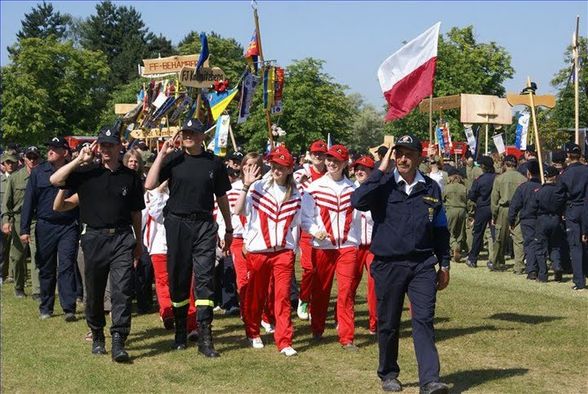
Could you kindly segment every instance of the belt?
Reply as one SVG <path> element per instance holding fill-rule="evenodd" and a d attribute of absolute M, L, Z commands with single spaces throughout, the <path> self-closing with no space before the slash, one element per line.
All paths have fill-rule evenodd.
<path fill-rule="evenodd" d="M 188 214 L 180 214 L 169 212 L 168 211 L 168 216 L 181 220 L 196 221 L 213 221 L 213 217 L 212 213 L 205 212 L 201 212 Z"/>
<path fill-rule="evenodd" d="M 82 234 L 86 232 L 98 233 L 102 234 L 111 235 L 129 232 L 131 232 L 131 228 L 129 224 L 129 226 L 110 228 L 95 228 L 85 225 L 84 226 L 84 230 L 83 228 Z"/>

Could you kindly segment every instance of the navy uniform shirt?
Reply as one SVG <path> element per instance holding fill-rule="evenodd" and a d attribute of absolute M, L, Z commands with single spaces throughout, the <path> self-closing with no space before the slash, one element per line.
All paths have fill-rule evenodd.
<path fill-rule="evenodd" d="M 64 212 L 57 212 L 53 210 L 53 203 L 57 194 L 59 189 L 51 184 L 49 180 L 50 176 L 55 172 L 53 165 L 46 161 L 32 169 L 27 185 L 21 215 L 21 234 L 30 234 L 30 228 L 33 217 L 53 223 L 58 224 L 71 224 L 78 220 L 79 212 L 77 208 Z"/>
<path fill-rule="evenodd" d="M 374 255 L 381 258 L 402 259 L 410 259 L 419 256 L 425 257 L 435 255 L 441 266 L 449 266 L 450 256 L 449 235 L 441 191 L 437 183 L 427 176 L 423 176 L 425 182 L 417 182 L 410 194 L 406 194 L 404 186 L 397 183 L 393 172 L 385 174 L 377 168 L 372 173 L 369 178 L 354 191 L 351 197 L 352 206 L 361 211 L 370 211 L 374 222 L 371 247 L 370 249 Z"/>
<path fill-rule="evenodd" d="M 484 173 L 475 179 L 470 190 L 468 194 L 468 199 L 476 203 L 476 207 L 490 206 L 492 189 L 496 175 L 495 173 Z"/>
<path fill-rule="evenodd" d="M 565 209 L 565 200 L 557 185 L 553 183 L 545 183 L 535 191 L 534 195 L 537 211 L 537 216 L 546 215 L 554 215 L 561 216 Z"/>
<path fill-rule="evenodd" d="M 558 178 L 558 184 L 566 199 L 567 205 L 571 207 L 583 206 L 585 197 L 588 193 L 588 166 L 587 166 L 577 162 L 569 164 L 567 167 Z"/>
<path fill-rule="evenodd" d="M 533 178 L 518 186 L 513 196 L 509 206 L 509 223 L 512 227 L 516 224 L 517 216 L 522 220 L 536 219 L 536 208 L 534 202 L 534 194 L 541 186 L 540 180 L 537 178 Z"/>

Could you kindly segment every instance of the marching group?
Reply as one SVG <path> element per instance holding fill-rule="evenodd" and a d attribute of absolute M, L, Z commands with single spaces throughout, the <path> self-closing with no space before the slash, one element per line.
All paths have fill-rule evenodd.
<path fill-rule="evenodd" d="M 240 315 L 251 348 L 264 348 L 260 329 L 273 333 L 278 351 L 288 357 L 298 354 L 293 346 L 292 308 L 301 320 L 309 320 L 314 341 L 321 341 L 325 329 L 334 277 L 337 283 L 335 317 L 339 342 L 344 350 L 355 351 L 355 297 L 365 269 L 367 273 L 367 297 L 370 334 L 376 335 L 380 350 L 378 372 L 384 391 L 402 391 L 397 361 L 400 317 L 406 293 L 409 297 L 421 392 L 447 392 L 447 386 L 439 381 L 439 359 L 434 342 L 435 293 L 448 285 L 450 260 L 475 268 L 486 237 L 490 271 L 505 271 L 505 255 L 514 255 L 514 272 L 545 283 L 548 278 L 548 259 L 557 282 L 571 270 L 575 290 L 583 290 L 588 273 L 586 244 L 588 240 L 588 167 L 583 163 L 578 145 L 567 143 L 562 152 L 553 152 L 551 165 L 544 164 L 544 184 L 540 179 L 540 164 L 529 146 L 521 163 L 511 154 L 498 161 L 484 155 L 475 162 L 471 155 L 451 166 L 435 155 L 421 161 L 422 143 L 413 135 L 401 136 L 394 146 L 379 148 L 376 159 L 367 154 L 356 155 L 344 146 L 315 141 L 298 162 L 285 146 L 278 146 L 266 155 L 234 152 L 226 162 L 203 149 L 204 127 L 198 120 L 187 120 L 180 133 L 164 142 L 156 156 L 141 145 L 122 153 L 119 131 L 105 126 L 96 140 L 71 153 L 66 140 L 57 136 L 47 143 L 47 161 L 41 161 L 39 149 L 31 145 L 21 153 L 8 148 L 2 156 L 2 281 L 14 281 L 16 297 L 24 297 L 27 249 L 31 258 L 32 297 L 38 300 L 41 320 L 53 315 L 56 286 L 66 322 L 76 321 L 76 306 L 83 300 L 94 354 L 105 354 L 105 311 L 111 315 L 112 357 L 117 363 L 131 360 L 124 346 L 131 327 L 131 300 L 134 294 L 140 312 L 149 310 L 154 282 L 162 325 L 174 332 L 173 349 L 187 349 L 189 339 L 197 340 L 199 352 L 208 357 L 219 357 L 211 339 L 214 310 Z M 297 254 L 303 272 L 298 285 L 294 273 Z M 77 259 L 80 244 L 83 258 Z"/>

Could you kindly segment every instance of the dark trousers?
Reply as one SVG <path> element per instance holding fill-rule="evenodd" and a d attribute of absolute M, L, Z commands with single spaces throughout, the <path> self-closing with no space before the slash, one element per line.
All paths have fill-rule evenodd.
<path fill-rule="evenodd" d="M 147 313 L 151 311 L 153 307 L 153 287 L 154 277 L 153 268 L 149 254 L 145 245 L 143 248 L 143 253 L 136 267 L 133 267 L 132 273 L 133 281 L 134 295 L 136 300 L 138 313 Z"/>
<path fill-rule="evenodd" d="M 540 215 L 537 220 L 536 239 L 537 247 L 538 279 L 543 280 L 547 280 L 547 258 L 550 257 L 554 271 L 562 271 L 560 254 L 561 240 L 563 237 L 561 230 L 560 215 Z"/>
<path fill-rule="evenodd" d="M 236 276 L 232 256 L 228 255 L 221 258 L 215 269 L 215 287 L 216 297 L 215 304 L 225 310 L 229 310 L 232 308 L 238 307 L 238 301 L 236 285 Z"/>
<path fill-rule="evenodd" d="M 39 270 L 40 292 L 41 301 L 39 308 L 42 314 L 53 314 L 55 299 L 55 290 L 57 284 L 60 304 L 65 313 L 76 313 L 76 286 L 75 267 L 77 263 L 77 255 L 79 236 L 79 228 L 76 222 L 68 225 L 55 224 L 39 219 L 36 225 L 35 233 L 37 246 L 35 260 Z"/>
<path fill-rule="evenodd" d="M 376 256 L 371 266 L 371 274 L 374 280 L 377 303 L 377 330 L 379 349 L 379 359 L 378 376 L 383 380 L 396 378 L 399 374 L 400 370 L 397 360 L 398 354 L 400 323 L 405 294 L 407 293 L 412 306 L 412 325 L 414 345 L 418 366 L 420 386 L 439 380 L 440 363 L 435 343 L 433 322 L 434 318 L 436 297 L 436 283 L 435 258 L 433 257 L 421 262 L 409 261 L 383 261 Z"/>
<path fill-rule="evenodd" d="M 526 273 L 534 272 L 538 272 L 537 255 L 537 243 L 535 237 L 536 227 L 537 223 L 537 219 L 533 218 L 534 219 L 524 219 L 520 221 L 521 231 L 522 231 L 523 239 L 524 252 L 526 263 Z"/>
<path fill-rule="evenodd" d="M 570 254 L 573 276 L 573 281 L 576 286 L 583 288 L 586 286 L 586 279 L 585 275 L 588 274 L 588 251 L 586 250 L 586 246 L 581 239 L 582 217 L 582 206 L 573 206 L 567 208 L 565 213 L 566 223 L 566 231 Z"/>
<path fill-rule="evenodd" d="M 472 247 L 468 255 L 468 261 L 476 265 L 478 257 L 483 245 L 483 241 L 484 233 L 488 224 L 490 223 L 492 218 L 490 206 L 485 206 L 483 207 L 477 207 L 475 213 L 474 217 L 473 236 Z M 495 236 L 494 230 L 494 226 L 491 226 L 490 229 L 493 241 Z"/>
<path fill-rule="evenodd" d="M 116 332 L 125 337 L 130 333 L 131 317 L 132 278 L 131 273 L 133 262 L 133 252 L 136 242 L 130 227 L 127 231 L 111 234 L 106 234 L 102 232 L 88 230 L 80 237 L 85 260 L 86 304 L 86 318 L 88 326 L 93 330 L 102 330 L 106 323 L 104 313 L 104 297 L 107 281 L 110 275 L 112 325 L 110 330 L 111 334 Z"/>
<path fill-rule="evenodd" d="M 210 220 L 194 220 L 182 218 L 169 213 L 165 219 L 166 237 L 168 249 L 167 254 L 167 263 L 171 301 L 174 308 L 181 308 L 189 302 L 189 294 L 192 282 L 192 277 L 195 276 L 194 288 L 197 310 L 197 321 L 209 324 L 213 319 L 212 309 L 214 305 L 215 294 L 214 277 L 215 260 L 218 225 Z"/>

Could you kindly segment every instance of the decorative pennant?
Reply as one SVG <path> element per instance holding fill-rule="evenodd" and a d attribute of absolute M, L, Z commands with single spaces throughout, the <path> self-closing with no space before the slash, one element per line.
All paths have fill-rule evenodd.
<path fill-rule="evenodd" d="M 495 147 L 497 148 L 497 152 L 500 154 L 502 154 L 506 152 L 505 146 L 503 138 L 502 133 L 495 135 L 492 137 L 494 142 Z"/>
<path fill-rule="evenodd" d="M 254 93 L 256 88 L 259 83 L 259 77 L 247 71 L 244 77 L 243 77 L 241 89 L 241 93 L 239 105 L 239 113 L 237 123 L 238 124 L 245 122 L 250 114 L 250 111 L 253 100 Z"/>
<path fill-rule="evenodd" d="M 230 115 L 223 115 L 218 118 L 216 125 L 215 135 L 209 144 L 208 149 L 213 151 L 215 155 L 223 157 L 227 154 L 227 145 L 229 133 L 230 121 Z"/>

